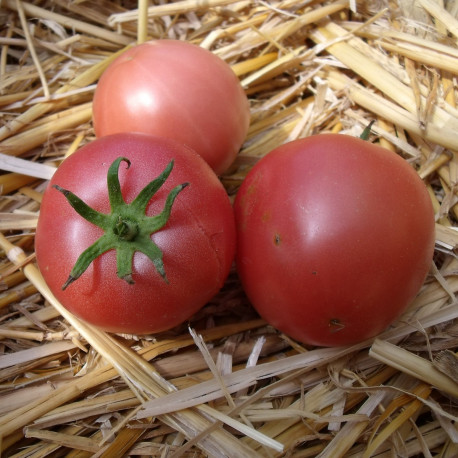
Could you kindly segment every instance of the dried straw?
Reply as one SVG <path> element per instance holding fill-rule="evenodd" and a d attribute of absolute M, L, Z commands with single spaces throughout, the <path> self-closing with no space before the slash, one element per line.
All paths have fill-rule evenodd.
<path fill-rule="evenodd" d="M 458 282 L 458 204 L 458 89 L 458 17 L 452 2 L 412 1 L 312 1 L 184 0 L 168 3 L 139 1 L 129 9 L 115 1 L 83 2 L 4 0 L 0 5 L 0 213 L 0 449 L 3 456 L 28 457 L 54 455 L 115 457 L 128 455 L 244 457 L 265 456 L 337 457 L 402 456 L 458 456 L 457 414 Z M 109 335 L 85 324 L 65 310 L 49 290 L 34 263 L 34 234 L 42 195 L 48 180 L 64 158 L 94 138 L 91 100 L 99 77 L 113 59 L 129 47 L 153 38 L 185 39 L 212 51 L 231 65 L 251 101 L 251 124 L 244 146 L 232 167 L 221 179 L 232 199 L 251 165 L 272 149 L 289 140 L 327 131 L 358 135 L 373 120 L 372 139 L 405 158 L 424 180 L 436 213 L 436 253 L 431 271 L 416 299 L 401 318 L 377 338 L 349 348 L 313 348 L 295 342 L 265 324 L 248 303 L 234 270 L 220 293 L 185 325 L 154 336 Z"/>

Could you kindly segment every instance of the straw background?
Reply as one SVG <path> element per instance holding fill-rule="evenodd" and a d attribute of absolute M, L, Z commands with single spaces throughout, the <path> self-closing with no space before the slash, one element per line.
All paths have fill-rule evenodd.
<path fill-rule="evenodd" d="M 0 451 L 5 457 L 86 456 L 117 457 L 125 456 L 310 457 L 458 457 L 458 364 L 457 247 L 458 189 L 458 1 L 448 0 L 374 0 L 364 1 L 276 0 L 182 0 L 177 2 L 54 0 L 0 0 Z M 234 270 L 221 293 L 187 323 L 164 334 L 147 336 L 107 335 L 71 316 L 52 296 L 34 263 L 34 233 L 45 183 L 63 158 L 93 139 L 91 101 L 98 78 L 113 58 L 127 47 L 154 37 L 187 40 L 211 50 L 231 65 L 250 98 L 252 122 L 246 141 L 232 168 L 221 179 L 232 198 L 250 167 L 268 151 L 289 140 L 323 132 L 339 132 L 357 135 L 373 120 L 371 139 L 398 153 L 415 168 L 427 185 L 436 213 L 436 252 L 433 266 L 418 297 L 400 320 L 376 339 L 350 348 L 311 348 L 295 343 L 259 319 L 245 297 Z"/>

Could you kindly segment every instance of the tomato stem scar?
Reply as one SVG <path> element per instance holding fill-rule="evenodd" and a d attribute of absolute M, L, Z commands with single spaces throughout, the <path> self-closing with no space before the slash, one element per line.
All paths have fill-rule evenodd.
<path fill-rule="evenodd" d="M 151 240 L 151 235 L 163 228 L 169 219 L 174 201 L 177 196 L 189 183 L 184 183 L 173 188 L 168 195 L 162 211 L 158 214 L 151 217 L 145 215 L 146 209 L 150 201 L 167 179 L 173 169 L 174 161 L 172 160 L 158 177 L 147 184 L 130 204 L 126 203 L 123 198 L 119 181 L 119 166 L 124 160 L 130 168 L 130 162 L 127 158 L 119 157 L 109 167 L 107 178 L 108 194 L 111 210 L 110 214 L 104 214 L 93 209 L 73 193 L 56 185 L 52 186 L 64 195 L 70 204 L 80 216 L 104 230 L 104 234 L 93 244 L 81 253 L 62 288 L 64 290 L 84 273 L 94 259 L 107 251 L 112 249 L 116 250 L 117 262 L 117 276 L 130 284 L 134 283 L 132 276 L 133 254 L 138 251 L 144 253 L 153 263 L 157 271 L 166 282 L 168 282 L 163 262 L 163 254 L 159 247 Z"/>

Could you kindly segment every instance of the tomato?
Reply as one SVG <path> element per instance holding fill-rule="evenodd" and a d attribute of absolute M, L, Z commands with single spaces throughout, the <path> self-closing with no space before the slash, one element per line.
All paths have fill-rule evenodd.
<path fill-rule="evenodd" d="M 185 321 L 215 295 L 224 283 L 234 259 L 235 243 L 235 227 L 232 207 L 225 189 L 207 163 L 190 149 L 172 140 L 138 133 L 121 133 L 101 138 L 87 144 L 63 161 L 52 178 L 43 196 L 36 234 L 36 253 L 38 266 L 46 282 L 63 306 L 82 319 L 106 331 L 139 334 L 157 332 L 168 329 Z M 127 237 L 104 245 L 99 251 L 112 247 L 94 259 L 76 280 L 72 270 L 81 254 L 108 233 L 125 234 L 121 229 L 128 224 L 137 229 Z M 75 195 L 96 211 L 105 214 L 102 218 L 89 211 L 90 223 L 74 210 L 83 206 Z M 166 206 L 172 201 L 169 217 L 157 222 L 152 217 L 160 214 Z M 149 182 L 154 182 L 153 191 L 136 198 Z M 115 249 L 122 242 L 124 263 L 117 265 L 117 255 L 121 250 Z M 112 208 L 122 208 L 119 218 L 111 217 Z M 133 260 L 129 261 L 129 248 L 134 246 Z M 101 228 L 108 220 L 108 229 Z"/>
<path fill-rule="evenodd" d="M 222 174 L 233 162 L 245 138 L 249 124 L 249 103 L 237 77 L 227 63 L 211 52 L 191 43 L 177 40 L 156 40 L 134 46 L 122 54 L 108 67 L 99 80 L 93 99 L 93 119 L 95 132 L 98 137 L 120 132 L 137 131 L 172 138 L 191 147 L 205 159 L 217 174 Z"/>
<path fill-rule="evenodd" d="M 285 144 L 266 155 L 249 171 L 237 194 L 234 206 L 238 236 L 236 260 L 238 272 L 248 297 L 261 316 L 282 332 L 303 343 L 320 346 L 332 346 L 352 344 L 375 336 L 389 326 L 406 308 L 421 288 L 431 265 L 435 241 L 435 223 L 432 205 L 426 187 L 412 167 L 395 153 L 360 139 L 338 134 L 321 134 Z"/>

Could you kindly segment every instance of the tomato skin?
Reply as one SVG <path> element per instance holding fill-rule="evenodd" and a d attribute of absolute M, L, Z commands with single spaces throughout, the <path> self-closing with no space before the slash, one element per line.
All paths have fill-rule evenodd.
<path fill-rule="evenodd" d="M 248 100 L 238 79 L 227 63 L 209 51 L 190 43 L 177 40 L 155 40 L 138 45 L 122 53 L 105 71 L 98 82 L 93 101 L 93 118 L 96 135 L 100 137 L 119 132 L 137 131 L 172 138 L 187 145 L 203 157 L 217 174 L 222 174 L 233 162 L 245 138 L 248 129 L 250 116 Z"/>
<path fill-rule="evenodd" d="M 36 253 L 38 265 L 46 282 L 61 303 L 78 317 L 106 331 L 139 334 L 158 332 L 182 323 L 214 296 L 224 283 L 233 261 L 235 248 L 235 227 L 232 207 L 226 192 L 215 174 L 202 158 L 185 146 L 168 139 L 133 133 L 107 136 L 89 143 L 63 161 L 52 178 L 43 196 L 36 235 Z M 75 193 L 96 211 L 110 213 L 107 189 L 107 171 L 112 162 L 121 155 L 132 161 L 129 169 L 122 163 L 118 173 L 125 202 L 131 202 L 145 185 L 158 176 L 169 162 L 174 158 L 174 167 L 169 177 L 148 204 L 146 214 L 150 216 L 160 213 L 168 194 L 172 188 L 185 182 L 191 183 L 175 198 L 170 217 L 165 227 L 152 235 L 152 239 L 162 251 L 168 284 L 159 274 L 150 260 L 143 253 L 135 252 L 133 266 L 133 286 L 117 277 L 116 255 L 114 250 L 106 252 L 96 259 L 81 277 L 62 292 L 61 288 L 80 254 L 103 234 L 102 230 L 79 216 L 59 191 L 51 186 L 57 184 Z"/>
<path fill-rule="evenodd" d="M 414 170 L 401 158 L 390 151 L 360 139 L 338 134 L 321 134 L 285 144 L 266 155 L 249 172 L 237 194 L 234 207 L 238 236 L 236 260 L 238 272 L 249 299 L 263 318 L 278 329 L 301 342 L 319 346 L 333 346 L 353 344 L 375 336 L 388 327 L 408 306 L 420 289 L 430 268 L 435 245 L 435 223 L 432 205 L 425 186 Z"/>

